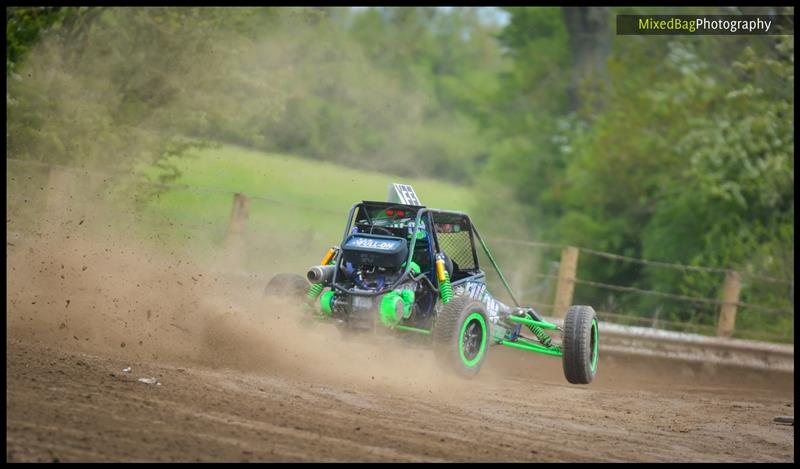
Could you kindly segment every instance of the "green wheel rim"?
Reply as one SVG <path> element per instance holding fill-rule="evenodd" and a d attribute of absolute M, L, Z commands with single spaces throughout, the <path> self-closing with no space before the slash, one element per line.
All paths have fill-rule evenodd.
<path fill-rule="evenodd" d="M 485 352 L 487 333 L 486 324 L 482 315 L 478 312 L 473 312 L 465 319 L 462 325 L 459 336 L 459 355 L 464 365 L 470 368 L 475 366 L 480 360 Z M 480 325 L 481 331 L 481 338 L 480 347 L 477 353 L 471 359 L 466 356 L 464 349 L 464 344 L 465 334 L 469 326 L 476 323 Z"/>
<path fill-rule="evenodd" d="M 592 324 L 592 346 L 591 367 L 591 371 L 594 373 L 597 367 L 598 351 L 598 327 L 596 319 L 593 319 Z"/>
<path fill-rule="evenodd" d="M 331 305 L 334 294 L 333 290 L 329 290 L 320 296 L 320 308 L 323 314 L 328 316 L 332 316 L 332 309 Z"/>

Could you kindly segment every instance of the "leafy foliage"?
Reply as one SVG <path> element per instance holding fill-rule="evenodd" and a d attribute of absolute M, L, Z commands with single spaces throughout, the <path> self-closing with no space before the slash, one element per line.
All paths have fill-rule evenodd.
<path fill-rule="evenodd" d="M 560 8 L 503 8 L 510 21 L 503 27 L 487 21 L 476 8 L 134 8 L 7 8 L 7 156 L 71 164 L 130 168 L 142 161 L 168 166 L 168 158 L 202 142 L 223 142 L 408 176 L 431 176 L 470 185 L 481 195 L 475 218 L 493 221 L 487 233 L 539 239 L 649 259 L 737 270 L 743 274 L 742 302 L 793 310 L 793 284 L 759 281 L 762 276 L 793 279 L 794 195 L 794 36 L 614 36 L 610 55 L 584 59 L 606 65 L 603 79 L 581 90 L 578 109 L 570 98 L 576 45 Z M 721 273 L 672 271 L 585 255 L 580 260 L 578 278 L 698 297 L 718 297 L 723 278 Z M 578 284 L 577 298 L 606 310 L 714 327 L 718 308 L 610 291 Z M 793 328 L 793 317 L 744 308 L 738 323 L 764 333 L 784 334 Z M 624 7 L 613 13 L 674 14 L 676 9 Z M 686 8 L 681 13 L 743 13 L 744 8 Z M 536 260 L 547 267 L 557 254 Z M 762 12 L 793 14 L 792 8 Z"/>

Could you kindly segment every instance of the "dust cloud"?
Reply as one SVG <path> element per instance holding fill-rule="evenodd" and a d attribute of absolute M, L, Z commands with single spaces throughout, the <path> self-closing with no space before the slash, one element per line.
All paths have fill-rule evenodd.
<path fill-rule="evenodd" d="M 92 204 L 76 205 L 62 206 L 59 213 L 44 212 L 34 230 L 10 236 L 7 246 L 7 321 L 9 337 L 36 341 L 51 347 L 125 359 L 133 363 L 167 363 L 183 367 L 227 368 L 250 373 L 292 375 L 316 382 L 335 383 L 350 387 L 386 387 L 411 393 L 468 392 L 469 382 L 445 372 L 427 347 L 390 334 L 351 337 L 330 323 L 318 323 L 294 305 L 263 297 L 264 281 L 243 280 L 226 269 L 223 253 L 215 258 L 182 249 L 160 246 L 129 233 L 136 215 L 119 213 L 94 198 Z M 85 199 L 77 195 L 66 198 L 73 201 Z"/>

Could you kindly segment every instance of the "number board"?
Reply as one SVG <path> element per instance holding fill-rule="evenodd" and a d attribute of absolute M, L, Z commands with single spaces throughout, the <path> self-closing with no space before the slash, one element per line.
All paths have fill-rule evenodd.
<path fill-rule="evenodd" d="M 388 201 L 400 203 L 405 205 L 422 206 L 422 204 L 412 186 L 404 184 L 392 183 L 389 187 Z"/>

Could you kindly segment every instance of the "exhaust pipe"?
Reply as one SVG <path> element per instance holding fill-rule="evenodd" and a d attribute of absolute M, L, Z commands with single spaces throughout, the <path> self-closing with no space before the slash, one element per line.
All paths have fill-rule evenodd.
<path fill-rule="evenodd" d="M 332 265 L 326 265 L 324 266 L 315 266 L 311 267 L 307 273 L 307 279 L 313 284 L 325 283 L 329 283 L 331 280 L 336 267 Z"/>

